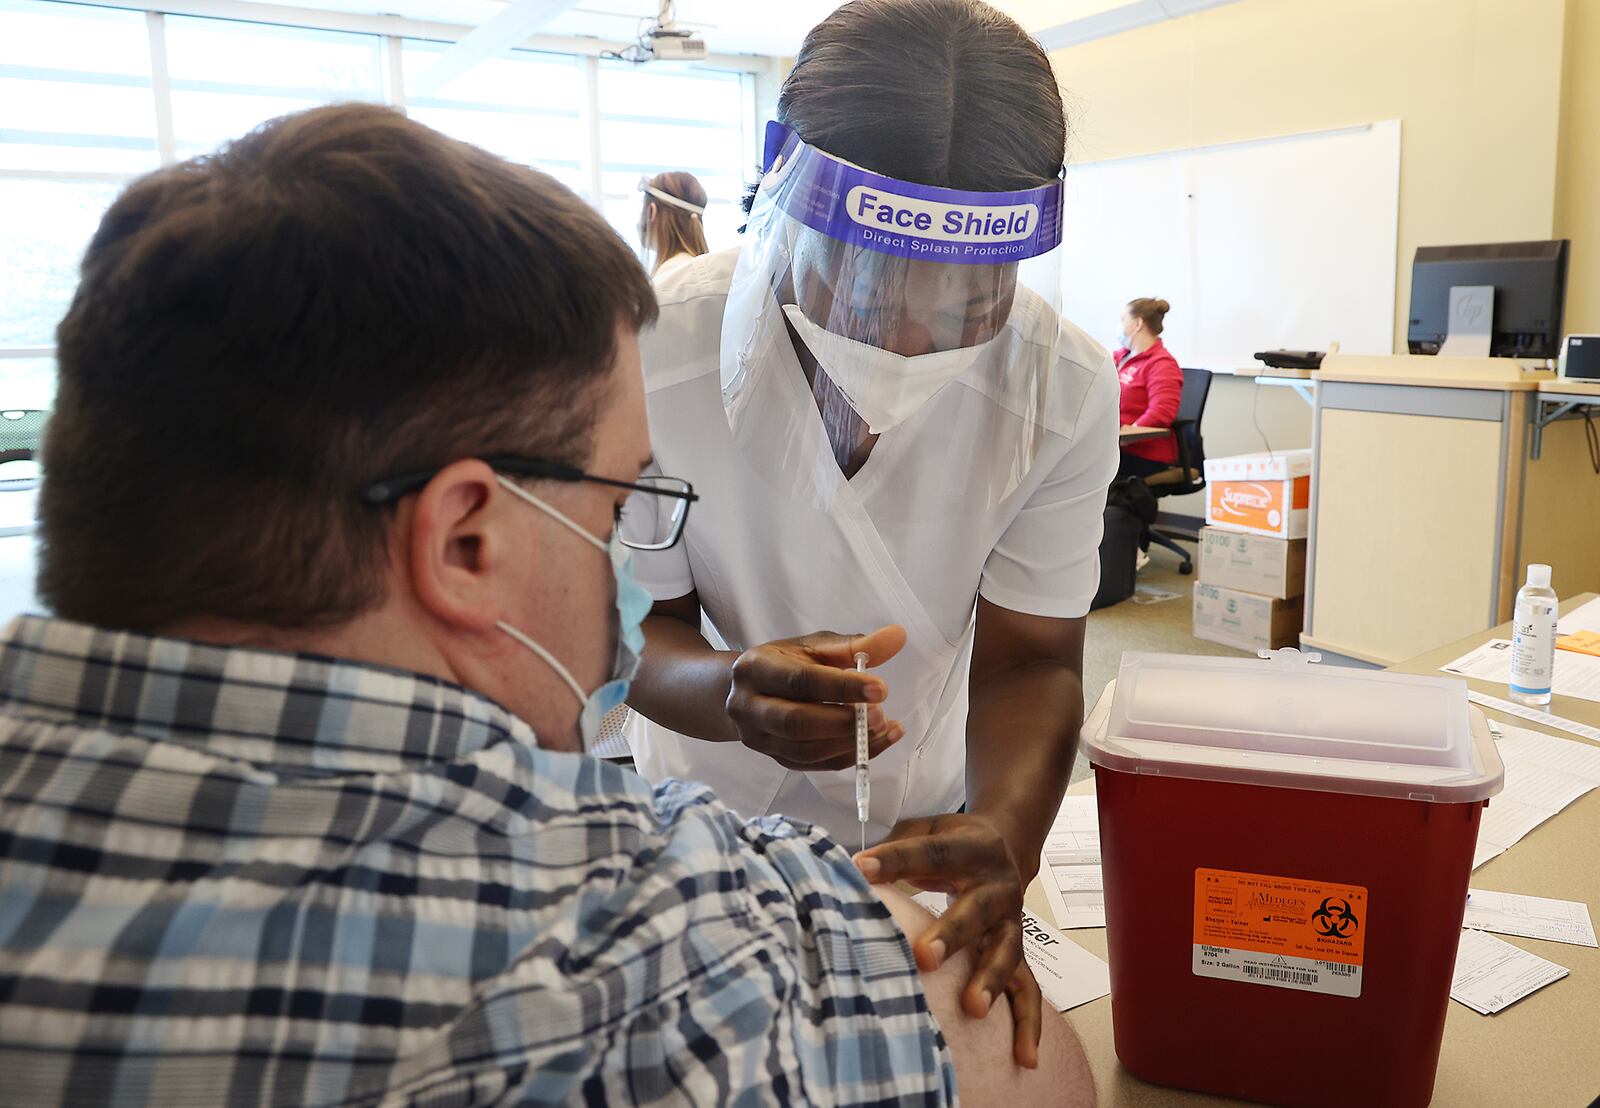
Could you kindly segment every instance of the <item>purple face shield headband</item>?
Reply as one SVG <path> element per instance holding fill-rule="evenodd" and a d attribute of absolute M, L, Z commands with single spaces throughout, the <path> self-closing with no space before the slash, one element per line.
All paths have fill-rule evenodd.
<path fill-rule="evenodd" d="M 873 173 L 804 143 L 793 130 L 775 121 L 766 125 L 763 189 L 771 189 L 777 208 L 810 228 L 835 239 L 890 255 L 951 263 L 989 265 L 1021 261 L 1048 253 L 1062 242 L 1063 183 L 1060 178 L 1037 188 L 1010 192 L 974 192 L 910 183 Z"/>

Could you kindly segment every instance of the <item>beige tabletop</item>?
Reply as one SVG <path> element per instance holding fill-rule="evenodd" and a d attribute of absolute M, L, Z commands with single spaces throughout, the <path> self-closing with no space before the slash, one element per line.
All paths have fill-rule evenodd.
<path fill-rule="evenodd" d="M 1483 1016 L 1458 1003 L 1450 1001 L 1433 1101 L 1442 1108 L 1537 1106 L 1582 1108 L 1600 1094 L 1600 950 L 1501 935 L 1507 941 L 1566 967 L 1570 975 L 1495 1016 Z M 1600 924 L 1600 789 L 1586 795 L 1473 874 L 1472 887 L 1583 902 Z M 1072 1009 L 1068 1016 L 1085 1046 L 1103 1106 L 1216 1105 L 1241 1102 L 1150 1085 L 1121 1069 L 1113 1047 L 1110 998 Z M 1392 667 L 1401 672 L 1428 673 L 1492 638 L 1510 638 L 1509 623 Z M 1557 715 L 1600 727 L 1600 703 L 1557 695 L 1549 709 Z M 1106 955 L 1106 933 L 1102 928 L 1067 931 L 1068 937 L 1103 959 Z M 1047 920 L 1054 917 L 1037 880 L 1027 892 L 1028 908 Z M 1506 699 L 1506 687 L 1470 680 L 1472 689 Z M 1593 593 L 1563 601 L 1562 613 L 1594 598 Z M 1491 716 L 1538 730 L 1546 728 L 1490 711 Z M 1071 793 L 1093 792 L 1092 780 L 1072 787 Z M 1584 742 L 1567 732 L 1548 731 L 1560 737 Z"/>
<path fill-rule="evenodd" d="M 1275 368 L 1260 364 L 1255 365 L 1235 367 L 1231 372 L 1233 376 L 1255 378 L 1270 378 L 1305 381 L 1315 381 L 1315 371 L 1311 369 L 1297 368 Z"/>
<path fill-rule="evenodd" d="M 1165 437 L 1171 434 L 1170 428 L 1148 427 L 1133 426 L 1120 428 L 1119 441 L 1121 445 Z"/>
<path fill-rule="evenodd" d="M 1592 397 L 1600 401 L 1600 380 L 1590 380 L 1566 378 L 1539 382 L 1539 392 L 1544 393 L 1564 394 L 1577 397 Z"/>

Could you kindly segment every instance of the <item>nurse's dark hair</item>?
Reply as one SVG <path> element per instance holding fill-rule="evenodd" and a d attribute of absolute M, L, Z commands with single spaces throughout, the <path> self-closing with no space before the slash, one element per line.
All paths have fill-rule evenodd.
<path fill-rule="evenodd" d="M 1021 190 L 1048 183 L 1063 164 L 1067 131 L 1063 99 L 1048 58 L 1038 43 L 1012 18 L 979 0 L 854 0 L 838 8 L 808 33 L 779 95 L 776 116 L 811 145 L 885 175 L 922 184 L 976 191 Z"/>
<path fill-rule="evenodd" d="M 653 321 L 657 302 L 634 254 L 598 212 L 553 178 L 451 139 L 384 107 L 346 103 L 275 119 L 217 152 L 152 173 L 132 183 L 109 208 L 87 248 L 75 297 L 58 330 L 59 385 L 43 451 L 39 590 L 59 616 L 143 632 L 194 617 L 289 628 L 338 624 L 383 601 L 394 509 L 366 505 L 358 493 L 370 482 L 480 454 L 514 453 L 583 464 L 590 456 L 596 415 L 609 396 L 620 334 Z"/>
<path fill-rule="evenodd" d="M 1127 310 L 1133 317 L 1141 320 L 1154 336 L 1158 336 L 1162 333 L 1165 315 L 1170 311 L 1170 304 L 1163 299 L 1149 298 L 1137 298 L 1128 303 Z"/>

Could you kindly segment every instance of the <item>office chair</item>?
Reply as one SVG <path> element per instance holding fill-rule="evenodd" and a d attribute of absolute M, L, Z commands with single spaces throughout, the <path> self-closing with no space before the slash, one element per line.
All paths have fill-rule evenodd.
<path fill-rule="evenodd" d="M 1143 479 L 1157 498 L 1186 495 L 1205 489 L 1204 468 L 1204 447 L 1201 424 L 1212 377 L 1209 370 L 1184 368 L 1182 372 L 1184 380 L 1178 416 L 1172 425 L 1178 448 L 1178 464 Z M 1163 530 L 1158 523 L 1147 527 L 1144 538 L 1180 556 L 1179 574 L 1188 575 L 1193 572 L 1192 555 L 1177 543 L 1178 538 L 1194 543 L 1195 538 L 1172 529 Z"/>

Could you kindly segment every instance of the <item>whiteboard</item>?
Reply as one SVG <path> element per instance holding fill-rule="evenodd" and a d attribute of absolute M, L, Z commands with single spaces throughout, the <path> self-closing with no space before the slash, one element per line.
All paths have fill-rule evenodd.
<path fill-rule="evenodd" d="M 1254 352 L 1272 349 L 1324 350 L 1336 339 L 1345 353 L 1387 354 L 1393 351 L 1400 163 L 1400 122 L 1388 121 L 1334 130 L 1071 165 L 1066 172 L 1063 296 L 1065 315 L 1109 347 L 1115 338 L 1122 309 L 1129 300 L 1149 295 L 1172 303 L 1162 339 L 1181 365 L 1225 371 L 1253 364 Z"/>

